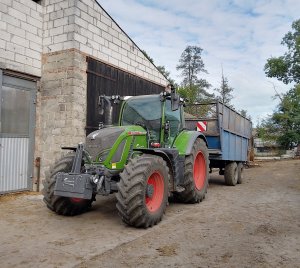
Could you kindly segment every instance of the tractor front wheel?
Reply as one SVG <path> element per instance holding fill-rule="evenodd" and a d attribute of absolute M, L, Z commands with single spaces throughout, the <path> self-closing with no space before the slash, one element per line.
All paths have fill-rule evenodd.
<path fill-rule="evenodd" d="M 180 193 L 175 193 L 177 198 L 181 201 L 187 203 L 197 203 L 202 201 L 205 197 L 207 190 L 208 184 L 209 168 L 208 149 L 204 141 L 200 139 L 197 139 L 194 144 L 192 150 L 192 154 L 187 156 L 185 160 L 185 165 L 184 182 L 182 186 L 186 189 Z"/>
<path fill-rule="evenodd" d="M 146 228 L 151 227 L 161 221 L 163 215 L 167 205 L 168 197 L 169 170 L 165 161 L 159 156 L 145 154 L 130 160 L 129 161 L 124 170 L 120 175 L 120 181 L 117 185 L 118 187 L 118 191 L 116 195 L 117 199 L 117 208 L 122 219 L 127 224 L 133 226 Z"/>
<path fill-rule="evenodd" d="M 90 200 L 83 199 L 77 198 L 71 198 L 59 196 L 54 195 L 54 189 L 56 181 L 56 176 L 58 172 L 62 172 L 67 173 L 71 171 L 74 157 L 74 153 L 70 153 L 62 158 L 54 164 L 50 171 L 46 176 L 46 178 L 43 182 L 44 186 L 43 193 L 44 197 L 43 199 L 49 209 L 57 213 L 58 214 L 68 216 L 72 216 L 80 214 L 84 212 L 90 208 L 91 204 L 94 199 L 94 197 Z"/>

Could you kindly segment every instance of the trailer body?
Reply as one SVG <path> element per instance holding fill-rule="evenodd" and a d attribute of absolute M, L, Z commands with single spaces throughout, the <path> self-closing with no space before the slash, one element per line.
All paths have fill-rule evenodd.
<path fill-rule="evenodd" d="M 228 162 L 245 162 L 248 160 L 249 156 L 252 132 L 252 125 L 251 121 L 228 106 L 218 101 L 211 103 L 205 103 L 189 105 L 186 108 L 185 120 L 186 128 L 190 130 L 197 130 L 203 133 L 207 139 L 209 152 L 210 166 L 212 168 L 224 168 Z"/>

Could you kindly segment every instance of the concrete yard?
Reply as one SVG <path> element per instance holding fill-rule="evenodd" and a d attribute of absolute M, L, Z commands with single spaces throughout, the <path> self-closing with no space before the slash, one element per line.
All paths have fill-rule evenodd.
<path fill-rule="evenodd" d="M 233 187 L 225 186 L 223 178 L 215 173 L 211 177 L 207 197 L 202 203 L 193 205 L 170 203 L 162 222 L 150 229 L 136 229 L 124 225 L 118 216 L 115 206 L 116 201 L 114 196 L 97 198 L 90 212 L 74 217 L 59 216 L 48 210 L 43 202 L 41 195 L 33 194 L 8 195 L 0 197 L 0 260 L 1 268 L 10 267 L 250 267 L 300 267 L 300 159 L 279 161 L 261 162 L 257 167 L 246 169 L 244 183 Z"/>

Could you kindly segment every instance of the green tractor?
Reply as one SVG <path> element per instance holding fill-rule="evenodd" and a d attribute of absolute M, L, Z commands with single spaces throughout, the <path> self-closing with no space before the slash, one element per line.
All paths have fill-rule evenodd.
<path fill-rule="evenodd" d="M 100 111 L 106 118 L 104 126 L 88 135 L 85 144 L 81 143 L 76 147 L 62 147 L 72 151 L 53 165 L 44 182 L 43 196 L 47 207 L 58 214 L 71 216 L 80 214 L 88 210 L 97 195 L 108 195 L 112 193 L 116 193 L 118 212 L 124 222 L 129 225 L 144 228 L 151 227 L 161 221 L 167 205 L 169 196 L 173 195 L 176 199 L 186 203 L 197 203 L 203 200 L 207 191 L 208 184 L 209 162 L 206 137 L 199 131 L 189 131 L 185 130 L 184 101 L 172 90 L 171 94 L 165 92 L 155 95 L 148 95 L 123 98 L 116 96 L 108 97 L 100 95 L 99 100 Z M 112 112 L 114 104 L 122 102 L 118 126 L 112 126 Z"/>

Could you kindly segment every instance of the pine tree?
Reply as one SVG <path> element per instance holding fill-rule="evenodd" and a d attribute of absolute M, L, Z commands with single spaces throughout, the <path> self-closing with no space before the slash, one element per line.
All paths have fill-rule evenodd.
<path fill-rule="evenodd" d="M 234 89 L 233 88 L 229 86 L 228 80 L 225 76 L 224 78 L 223 69 L 222 67 L 222 76 L 220 88 L 216 88 L 215 91 L 216 91 L 220 94 L 219 95 L 217 98 L 223 103 L 227 105 L 231 106 L 231 101 L 233 98 L 233 97 L 232 93 Z"/>
<path fill-rule="evenodd" d="M 213 95 L 209 93 L 205 90 L 212 86 L 204 79 L 198 77 L 202 73 L 207 73 L 201 54 L 203 50 L 201 47 L 195 46 L 187 46 L 181 55 L 180 60 L 179 58 L 179 63 L 176 67 L 177 70 L 181 71 L 181 75 L 183 79 L 181 85 L 180 89 L 180 93 L 188 98 L 191 103 L 198 102 L 209 98 Z"/>

